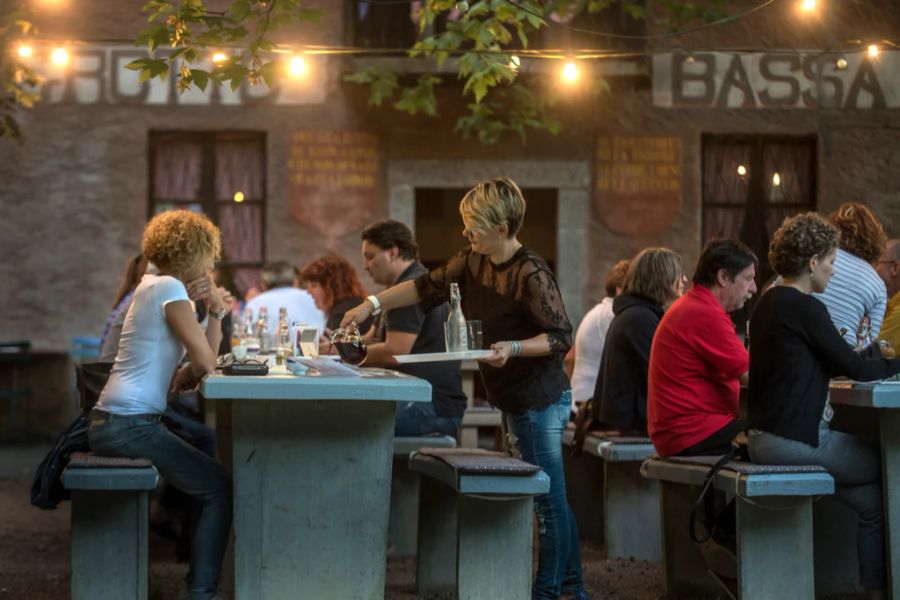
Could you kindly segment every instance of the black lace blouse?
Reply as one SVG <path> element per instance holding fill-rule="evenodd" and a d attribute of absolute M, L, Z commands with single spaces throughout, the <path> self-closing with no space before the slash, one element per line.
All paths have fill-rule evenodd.
<path fill-rule="evenodd" d="M 505 263 L 494 265 L 487 256 L 464 249 L 451 258 L 447 263 L 415 279 L 415 286 L 425 311 L 448 300 L 450 283 L 457 282 L 460 288 L 463 312 L 467 319 L 482 320 L 484 348 L 489 348 L 492 343 L 505 340 L 524 340 L 544 333 L 548 335 L 551 352 L 549 356 L 511 358 L 503 368 L 497 368 L 479 363 L 489 401 L 504 411 L 519 414 L 527 410 L 542 409 L 555 402 L 570 385 L 562 366 L 563 359 L 571 344 L 572 329 L 555 279 L 548 265 L 539 255 L 523 246 Z"/>

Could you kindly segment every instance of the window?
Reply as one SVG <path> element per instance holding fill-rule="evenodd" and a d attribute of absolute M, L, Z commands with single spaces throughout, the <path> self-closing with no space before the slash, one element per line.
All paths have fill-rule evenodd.
<path fill-rule="evenodd" d="M 816 205 L 816 137 L 705 135 L 703 139 L 703 182 L 702 243 L 714 238 L 736 238 L 748 245 L 758 257 L 757 286 L 760 288 L 774 274 L 768 262 L 768 247 L 772 235 L 786 217 L 815 209 Z M 739 322 L 745 321 L 750 309 L 746 306 L 744 316 L 735 318 Z"/>
<path fill-rule="evenodd" d="M 227 276 L 231 277 L 235 291 L 242 295 L 251 287 L 259 285 L 259 272 L 265 259 L 264 246 L 266 180 L 265 134 L 260 132 L 173 132 L 158 131 L 150 133 L 149 162 L 150 168 L 149 217 L 169 209 L 182 208 L 204 213 L 221 228 L 223 255 L 221 263 L 227 273 L 222 284 L 228 287 Z"/>

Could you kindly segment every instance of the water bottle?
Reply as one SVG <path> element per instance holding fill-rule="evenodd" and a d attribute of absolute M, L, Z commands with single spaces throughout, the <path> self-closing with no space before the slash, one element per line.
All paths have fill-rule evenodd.
<path fill-rule="evenodd" d="M 271 348 L 271 340 L 268 325 L 267 309 L 264 306 L 259 308 L 259 316 L 257 321 L 255 334 L 259 340 L 259 354 L 268 354 Z"/>
<path fill-rule="evenodd" d="M 468 338 L 467 334 L 466 321 L 461 308 L 461 294 L 457 283 L 450 283 L 450 301 L 451 307 L 449 315 L 445 325 L 445 331 L 447 351 L 452 352 L 464 351 L 468 349 Z"/>

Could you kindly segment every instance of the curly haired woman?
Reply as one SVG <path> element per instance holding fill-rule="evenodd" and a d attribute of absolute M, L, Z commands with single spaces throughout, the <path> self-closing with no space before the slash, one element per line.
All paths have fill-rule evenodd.
<path fill-rule="evenodd" d="M 170 431 L 162 420 L 170 390 L 187 387 L 215 369 L 217 352 L 221 339 L 221 319 L 229 312 L 209 273 L 220 251 L 220 232 L 206 217 L 186 210 L 163 212 L 153 218 L 144 229 L 142 254 L 158 268 L 159 274 L 144 276 L 136 288 L 123 325 L 119 348 L 111 374 L 90 417 L 89 443 L 94 453 L 107 456 L 140 457 L 150 459 L 164 478 L 172 485 L 198 500 L 201 505 L 195 528 L 188 588 L 192 600 L 215 599 L 219 574 L 231 525 L 232 511 L 231 478 L 223 466 Z M 205 333 L 197 321 L 190 300 L 204 300 L 208 307 L 208 323 Z M 186 350 L 191 364 L 175 374 Z"/>
<path fill-rule="evenodd" d="M 749 450 L 752 461 L 763 464 L 819 465 L 827 468 L 835 480 L 836 496 L 859 514 L 858 549 L 861 584 L 870 591 L 870 598 L 882 598 L 885 586 L 884 523 L 882 504 L 881 468 L 878 449 L 850 434 L 830 430 L 831 410 L 827 403 L 830 377 L 843 375 L 858 381 L 880 379 L 900 372 L 900 359 L 882 359 L 875 345 L 864 354 L 856 354 L 841 338 L 837 330 L 829 325 L 830 319 L 825 307 L 813 294 L 825 291 L 834 272 L 839 234 L 838 229 L 814 213 L 805 213 L 786 220 L 774 234 L 769 250 L 770 264 L 785 281 L 763 294 L 750 321 L 750 364 L 748 398 L 749 412 Z"/>
<path fill-rule="evenodd" d="M 861 326 L 863 319 L 867 317 L 871 326 L 870 338 L 877 339 L 886 309 L 887 297 L 885 284 L 873 267 L 885 249 L 886 237 L 883 227 L 873 212 L 864 205 L 856 203 L 844 203 L 829 217 L 829 221 L 840 231 L 840 241 L 835 264 L 834 276 L 825 292 L 816 294 L 817 298 L 824 303 L 836 328 L 843 331 L 843 338 L 851 345 L 857 345 L 857 331 L 866 328 Z"/>

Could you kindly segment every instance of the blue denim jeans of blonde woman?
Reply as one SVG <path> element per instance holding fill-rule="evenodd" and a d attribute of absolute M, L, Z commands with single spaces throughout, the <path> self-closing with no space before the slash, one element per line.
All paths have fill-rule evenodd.
<path fill-rule="evenodd" d="M 818 448 L 769 433 L 752 430 L 748 437 L 748 449 L 753 462 L 764 464 L 776 464 L 819 465 L 827 469 L 835 480 L 835 496 L 858 513 L 857 548 L 861 585 L 868 589 L 884 589 L 886 584 L 884 533 L 884 520 L 882 502 L 881 465 L 878 449 L 873 445 L 847 433 L 831 430 L 829 424 L 824 420 L 819 423 Z"/>
<path fill-rule="evenodd" d="M 166 481 L 199 501 L 201 506 L 195 529 L 191 551 L 191 563 L 188 586 L 192 600 L 206 600 L 215 596 L 222 562 L 230 531 L 232 516 L 232 485 L 231 478 L 224 466 L 169 431 L 157 417 L 143 415 L 129 416 L 115 416 L 94 409 L 90 416 L 89 443 L 93 453 L 106 456 L 141 457 L 151 460 Z"/>
<path fill-rule="evenodd" d="M 571 390 L 563 393 L 558 401 L 541 410 L 530 410 L 520 414 L 503 413 L 512 442 L 524 461 L 540 466 L 550 479 L 550 491 L 535 498 L 535 508 L 539 529 L 539 557 L 537 574 L 532 589 L 532 600 L 556 600 L 562 594 L 571 595 L 585 593 L 582 572 L 577 525 L 567 500 L 562 453 L 562 434 L 568 421 L 571 404 Z"/>

